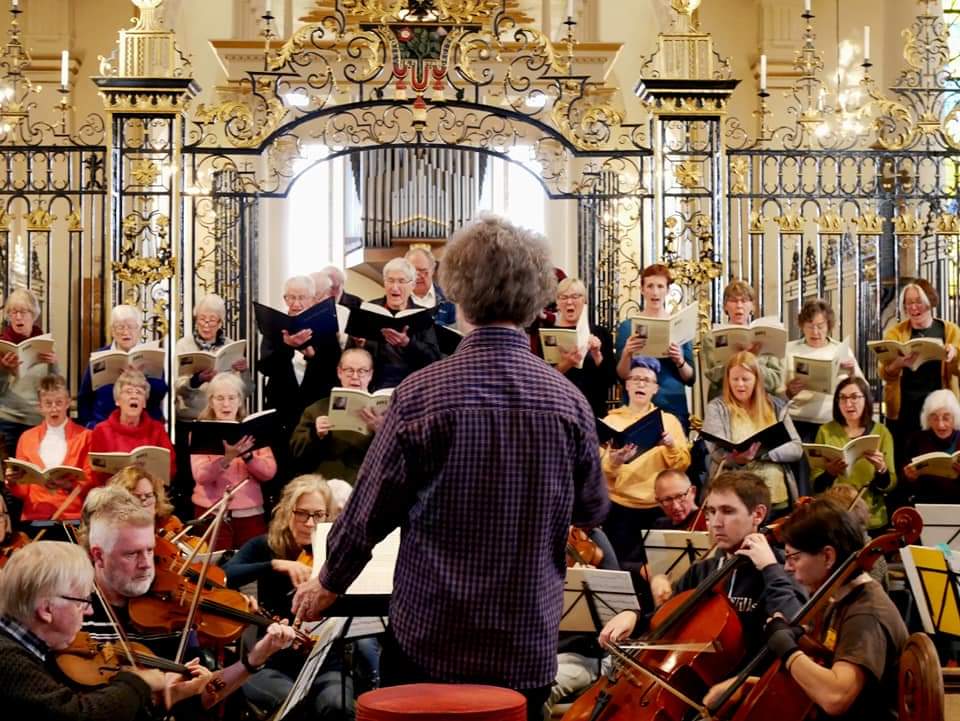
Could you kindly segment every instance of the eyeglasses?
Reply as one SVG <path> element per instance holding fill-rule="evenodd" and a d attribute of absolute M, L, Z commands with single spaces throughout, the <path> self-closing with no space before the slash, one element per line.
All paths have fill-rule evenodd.
<path fill-rule="evenodd" d="M 140 325 L 137 323 L 123 322 L 113 323 L 111 327 L 115 331 L 119 331 L 123 330 L 132 332 L 140 330 Z"/>
<path fill-rule="evenodd" d="M 61 594 L 57 597 L 76 603 L 81 610 L 86 610 L 88 607 L 92 610 L 95 596 L 92 594 L 85 598 L 80 598 Z"/>
<path fill-rule="evenodd" d="M 626 383 L 633 383 L 639 385 L 647 385 L 656 384 L 656 378 L 641 377 L 637 377 L 631 376 L 626 379 Z"/>
<path fill-rule="evenodd" d="M 689 486 L 684 492 L 670 496 L 656 498 L 656 501 L 661 505 L 668 506 L 676 503 L 680 503 L 687 497 L 692 486 Z"/>
<path fill-rule="evenodd" d="M 289 295 L 285 294 L 283 298 L 286 302 L 291 303 L 297 302 L 302 303 L 312 300 L 312 296 L 306 295 L 305 294 Z"/>
<path fill-rule="evenodd" d="M 48 409 L 57 409 L 66 407 L 69 403 L 69 399 L 58 398 L 60 399 L 42 399 L 39 404 L 41 408 Z"/>
<path fill-rule="evenodd" d="M 340 367 L 337 369 L 345 375 L 350 376 L 364 376 L 368 375 L 372 373 L 372 369 L 364 368 L 350 368 Z"/>
<path fill-rule="evenodd" d="M 125 385 L 119 390 L 120 395 L 137 396 L 146 396 L 146 390 L 140 386 L 130 385 Z"/>
<path fill-rule="evenodd" d="M 785 563 L 788 562 L 795 562 L 798 557 L 804 552 L 802 551 L 796 551 L 794 552 L 785 554 L 784 559 Z"/>
<path fill-rule="evenodd" d="M 841 403 L 859 402 L 865 398 L 864 394 L 856 393 L 858 394 L 842 395 L 842 394 L 838 396 L 838 401 Z"/>
<path fill-rule="evenodd" d="M 196 320 L 198 325 L 214 325 L 218 324 L 222 321 L 219 316 L 198 316 Z"/>
<path fill-rule="evenodd" d="M 20 316 L 33 315 L 33 311 L 29 309 L 17 308 L 12 308 L 7 311 L 7 315 L 14 316 Z"/>
<path fill-rule="evenodd" d="M 317 511 L 313 512 L 302 510 L 294 510 L 293 513 L 294 517 L 300 522 L 304 524 L 311 520 L 315 523 L 321 522 L 327 519 L 328 515 L 328 511 Z"/>
<path fill-rule="evenodd" d="M 384 280 L 384 286 L 403 286 L 413 282 L 404 278 L 388 278 Z"/>
<path fill-rule="evenodd" d="M 575 301 L 580 300 L 584 298 L 584 294 L 562 294 L 557 296 L 557 302 Z"/>

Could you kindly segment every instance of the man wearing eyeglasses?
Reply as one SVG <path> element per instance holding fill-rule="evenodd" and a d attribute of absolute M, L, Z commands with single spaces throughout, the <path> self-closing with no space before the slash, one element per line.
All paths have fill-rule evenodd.
<path fill-rule="evenodd" d="M 360 416 L 370 433 L 365 434 L 334 430 L 328 416 L 330 401 L 328 396 L 312 404 L 305 409 L 290 438 L 290 453 L 297 473 L 317 473 L 328 479 L 343 479 L 352 485 L 373 437 L 382 424 L 383 415 L 370 408 L 361 409 Z M 367 392 L 373 375 L 373 359 L 369 352 L 360 348 L 350 348 L 343 352 L 337 368 L 337 376 L 341 387 Z"/>
<path fill-rule="evenodd" d="M 66 721 L 129 721 L 153 717 L 150 708 L 155 701 L 170 705 L 195 694 L 207 683 L 209 672 L 193 664 L 195 677 L 191 679 L 153 669 L 122 670 L 104 686 L 94 690 L 74 688 L 62 675 L 50 671 L 54 654 L 70 646 L 81 628 L 84 616 L 90 614 L 94 572 L 82 548 L 73 544 L 41 540 L 17 551 L 4 568 L 0 595 L 0 702 L 6 719 L 41 719 L 54 717 Z"/>
<path fill-rule="evenodd" d="M 666 469 L 657 474 L 654 484 L 655 499 L 664 515 L 654 521 L 654 528 L 666 530 L 707 531 L 705 514 L 700 513 L 696 500 L 696 489 L 684 472 L 673 469 Z"/>

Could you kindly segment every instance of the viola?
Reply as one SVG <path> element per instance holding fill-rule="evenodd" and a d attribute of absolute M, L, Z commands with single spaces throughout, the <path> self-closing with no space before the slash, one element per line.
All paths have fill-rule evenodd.
<path fill-rule="evenodd" d="M 56 660 L 57 666 L 70 679 L 81 686 L 98 686 L 106 684 L 120 671 L 131 666 L 131 662 L 120 643 L 114 642 L 94 641 L 87 632 L 79 632 L 68 647 L 57 653 Z M 178 673 L 188 678 L 192 677 L 192 672 L 188 667 L 154 655 L 145 645 L 128 641 L 133 661 L 138 667 L 151 668 Z"/>
<path fill-rule="evenodd" d="M 30 536 L 21 531 L 10 533 L 0 546 L 0 568 L 2 568 L 14 552 L 27 545 L 31 542 Z"/>
<path fill-rule="evenodd" d="M 731 721 L 759 721 L 775 717 L 780 721 L 801 721 L 809 716 L 814 707 L 813 702 L 778 659 L 771 664 L 738 706 L 731 701 L 746 681 L 769 657 L 765 649 L 751 661 L 717 703 L 717 712 L 712 715 L 702 715 L 701 718 L 719 718 Z M 813 628 L 812 638 L 822 638 L 821 624 L 836 592 L 845 584 L 864 572 L 868 572 L 878 559 L 918 540 L 923 526 L 919 513 L 914 508 L 904 507 L 895 511 L 892 517 L 893 530 L 876 538 L 857 553 L 845 560 L 799 611 L 791 623 Z M 803 650 L 819 661 L 829 662 L 831 653 L 807 636 L 800 639 Z"/>
<path fill-rule="evenodd" d="M 165 568 L 175 572 L 180 570 L 187 558 L 182 549 L 172 542 L 168 540 L 166 536 L 158 534 L 155 540 L 154 555 L 157 568 Z M 208 568 L 206 583 L 207 587 L 226 588 L 226 576 L 224 570 L 218 566 L 210 564 Z M 200 562 L 193 562 L 183 570 L 182 575 L 191 580 L 195 581 L 199 576 L 202 565 Z"/>
<path fill-rule="evenodd" d="M 147 594 L 129 600 L 128 607 L 130 622 L 143 633 L 172 633 L 183 631 L 197 587 L 196 584 L 166 568 L 157 568 L 154 582 Z M 265 628 L 277 620 L 262 613 L 249 611 L 246 597 L 238 591 L 226 588 L 201 589 L 193 626 L 201 637 L 216 645 L 222 645 L 235 641 L 249 624 Z"/>
<path fill-rule="evenodd" d="M 592 566 L 598 566 L 603 559 L 603 551 L 589 536 L 588 532 L 582 529 L 571 526 L 568 535 L 566 546 L 567 567 L 571 567 L 577 564 Z"/>

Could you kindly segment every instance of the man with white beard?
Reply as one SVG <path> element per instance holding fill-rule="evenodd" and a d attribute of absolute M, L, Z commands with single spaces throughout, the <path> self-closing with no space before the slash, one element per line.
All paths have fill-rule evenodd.
<path fill-rule="evenodd" d="M 129 639 L 147 645 L 153 654 L 172 660 L 175 656 L 182 632 L 179 628 L 167 637 L 138 635 L 129 622 L 128 600 L 145 595 L 150 589 L 156 574 L 154 555 L 155 538 L 154 515 L 126 490 L 115 485 L 92 490 L 83 506 L 82 521 L 86 545 L 93 563 L 96 583 Z M 209 708 L 238 688 L 276 652 L 291 645 L 296 635 L 290 626 L 274 623 L 257 643 L 245 653 L 242 659 L 214 673 L 222 683 L 208 684 L 201 697 L 202 707 Z M 114 641 L 118 636 L 97 598 L 93 603 L 93 614 L 84 620 L 82 630 L 88 632 L 94 640 Z M 199 651 L 195 636 L 188 645 L 187 658 L 193 658 Z"/>

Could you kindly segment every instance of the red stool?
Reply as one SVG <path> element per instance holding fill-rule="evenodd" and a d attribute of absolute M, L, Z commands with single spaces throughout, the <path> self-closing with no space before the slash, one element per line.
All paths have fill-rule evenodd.
<path fill-rule="evenodd" d="M 379 689 L 362 694 L 357 701 L 355 721 L 526 721 L 526 698 L 521 694 L 510 689 L 481 685 L 412 684 Z"/>

